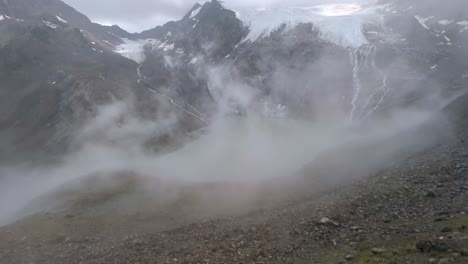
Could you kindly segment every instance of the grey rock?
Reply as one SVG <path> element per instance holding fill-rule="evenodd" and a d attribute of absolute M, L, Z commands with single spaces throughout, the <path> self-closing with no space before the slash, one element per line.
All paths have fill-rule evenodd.
<path fill-rule="evenodd" d="M 429 191 L 426 193 L 426 197 L 433 198 L 437 197 L 436 196 L 435 192 L 431 191 Z"/>
<path fill-rule="evenodd" d="M 345 256 L 345 260 L 348 261 L 350 261 L 354 259 L 354 254 L 349 254 Z"/>
<path fill-rule="evenodd" d="M 388 251 L 387 250 L 383 248 L 379 248 L 375 247 L 377 248 L 372 248 L 371 251 L 373 254 L 379 255 L 384 253 Z"/>
<path fill-rule="evenodd" d="M 431 241 L 420 241 L 416 243 L 416 248 L 422 253 L 430 253 L 433 249 L 433 245 Z"/>

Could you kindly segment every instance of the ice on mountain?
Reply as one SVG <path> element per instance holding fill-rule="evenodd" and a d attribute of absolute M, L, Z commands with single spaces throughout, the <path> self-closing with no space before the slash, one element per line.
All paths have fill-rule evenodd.
<path fill-rule="evenodd" d="M 285 30 L 290 30 L 300 24 L 307 23 L 312 23 L 321 33 L 321 37 L 338 45 L 355 48 L 367 43 L 367 40 L 362 31 L 362 26 L 369 21 L 374 21 L 377 16 L 374 9 L 370 8 L 365 8 L 356 4 L 330 4 L 317 6 L 301 7 L 259 8 L 254 9 L 248 8 L 243 9 L 235 8 L 229 8 L 235 10 L 237 16 L 245 25 L 249 27 L 250 31 L 244 41 L 254 42 L 260 38 L 266 37 L 276 30 L 285 25 Z"/>
<path fill-rule="evenodd" d="M 150 45 L 153 50 L 154 48 L 161 49 L 164 51 L 169 51 L 175 48 L 175 44 L 168 44 L 168 41 L 161 43 L 161 41 L 157 39 L 148 39 L 130 40 L 125 38 L 121 40 L 123 40 L 123 44 L 116 46 L 115 52 L 120 54 L 122 56 L 132 60 L 138 63 L 142 63 L 145 59 L 144 48 L 146 45 Z M 177 49 L 175 52 L 182 55 L 185 51 L 182 49 Z"/>
<path fill-rule="evenodd" d="M 154 44 L 159 45 L 160 41 L 156 39 L 135 40 L 123 39 L 123 44 L 118 45 L 115 50 L 115 52 L 120 54 L 122 56 L 132 60 L 138 63 L 142 63 L 145 59 L 144 48 L 145 45 L 150 44 Z"/>
<path fill-rule="evenodd" d="M 69 22 L 65 20 L 59 16 L 56 16 L 56 17 L 60 22 L 64 23 L 68 23 Z"/>

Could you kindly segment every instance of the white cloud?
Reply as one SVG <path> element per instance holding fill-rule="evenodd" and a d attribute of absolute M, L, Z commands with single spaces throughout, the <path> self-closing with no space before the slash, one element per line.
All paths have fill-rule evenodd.
<path fill-rule="evenodd" d="M 131 32 L 137 32 L 152 28 L 156 26 L 172 20 L 177 20 L 183 17 L 189 10 L 194 5 L 198 2 L 206 2 L 206 0 L 201 1 L 199 0 L 102 0 L 98 1 L 92 0 L 62 0 L 84 14 L 95 22 L 109 25 L 116 24 Z M 363 0 L 292 0 L 288 1 L 278 0 L 224 0 L 225 3 L 230 6 L 255 7 L 262 7 L 302 5 L 311 5 L 335 2 L 342 3 L 359 2 Z"/>

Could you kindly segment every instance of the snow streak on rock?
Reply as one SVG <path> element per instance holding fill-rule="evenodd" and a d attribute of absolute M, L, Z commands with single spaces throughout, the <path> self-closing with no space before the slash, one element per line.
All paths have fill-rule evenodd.
<path fill-rule="evenodd" d="M 361 68 L 366 60 L 369 53 L 370 53 L 370 49 L 365 46 L 362 48 L 360 47 L 355 49 L 350 52 L 351 60 L 353 67 L 352 71 L 353 75 L 353 94 L 351 102 L 352 108 L 350 114 L 350 120 L 354 120 L 355 116 L 355 112 L 357 108 L 357 102 L 359 98 L 362 88 L 361 81 L 359 77 L 359 72 Z"/>
<path fill-rule="evenodd" d="M 376 65 L 377 46 L 373 44 L 371 45 L 367 45 L 354 49 L 350 50 L 350 56 L 353 67 L 352 71 L 353 81 L 353 95 L 351 101 L 350 121 L 360 118 L 364 118 L 369 116 L 377 110 L 380 106 L 388 92 L 387 85 L 388 75 Z M 370 73 L 377 76 L 381 79 L 381 85 L 378 87 L 364 87 L 364 86 L 360 78 L 360 72 L 365 70 L 367 75 Z M 367 67 L 367 69 L 363 68 Z"/>
<path fill-rule="evenodd" d="M 434 18 L 435 17 L 427 17 L 427 18 L 416 15 L 414 16 L 415 18 L 423 28 L 430 30 L 430 28 L 426 23 L 430 20 Z"/>
<path fill-rule="evenodd" d="M 47 26 L 53 29 L 59 28 L 57 27 L 59 26 L 55 24 L 48 21 L 43 21 L 45 20 L 41 21 Z"/>
<path fill-rule="evenodd" d="M 60 22 L 64 23 L 68 23 L 69 22 L 65 20 L 59 16 L 56 16 L 56 17 Z"/>

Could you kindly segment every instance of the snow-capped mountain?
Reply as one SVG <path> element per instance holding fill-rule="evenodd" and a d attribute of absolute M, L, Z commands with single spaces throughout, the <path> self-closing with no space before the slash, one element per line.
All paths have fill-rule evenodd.
<path fill-rule="evenodd" d="M 55 145 L 64 145 L 77 127 L 96 112 L 97 106 L 130 97 L 141 118 L 152 119 L 176 115 L 184 131 L 209 124 L 211 116 L 221 113 L 244 115 L 253 112 L 267 116 L 297 118 L 313 120 L 366 120 L 378 115 L 391 114 L 394 110 L 408 107 L 436 110 L 453 97 L 463 92 L 468 84 L 468 19 L 466 2 L 459 0 L 443 4 L 438 1 L 405 1 L 395 0 L 375 1 L 365 4 L 334 4 L 311 6 L 249 9 L 233 7 L 215 0 L 194 6 L 179 20 L 139 33 L 131 34 L 116 26 L 108 27 L 92 23 L 88 18 L 58 0 L 40 0 L 32 2 L 25 0 L 0 0 L 0 128 L 4 145 L 21 146 L 25 152 L 35 149 L 48 149 Z"/>
<path fill-rule="evenodd" d="M 411 7 L 398 1 L 358 4 L 336 4 L 300 7 L 238 9 L 213 1 L 192 8 L 182 20 L 169 23 L 154 30 L 157 34 L 146 34 L 146 38 L 128 41 L 117 48 L 118 52 L 141 63 L 141 71 L 146 79 L 156 86 L 161 83 L 168 84 L 169 80 L 161 81 L 159 76 L 169 76 L 163 72 L 174 66 L 206 76 L 207 69 L 222 65 L 229 74 L 237 73 L 236 80 L 254 90 L 256 95 L 253 105 L 266 102 L 273 107 L 284 106 L 293 114 L 327 118 L 331 114 L 339 118 L 362 119 L 384 110 L 411 104 L 428 105 L 426 101 L 443 94 L 449 98 L 452 93 L 444 94 L 448 89 L 441 89 L 455 80 L 463 81 L 464 55 L 454 59 L 458 73 L 454 74 L 449 65 L 438 60 L 443 58 L 448 62 L 450 54 L 462 54 L 464 33 L 462 16 L 448 13 L 446 18 L 434 21 L 440 27 L 454 26 L 454 35 L 448 30 L 438 29 L 438 38 L 426 39 L 427 27 L 415 12 L 426 10 L 426 2 L 415 2 Z M 205 76 L 204 80 L 213 98 L 218 98 L 225 88 Z M 215 39 L 218 34 L 201 39 L 208 27 L 212 31 L 237 33 L 227 41 L 225 36 Z M 143 61 L 151 56 L 160 57 L 158 67 L 150 69 Z M 317 109 L 327 109 L 327 113 L 318 113 Z M 232 79 L 232 75 L 219 77 Z M 192 87 L 187 82 L 182 87 Z M 157 82 L 151 81 L 155 74 Z M 276 79 L 283 74 L 283 80 Z M 397 23 L 405 20 L 404 25 Z"/>

